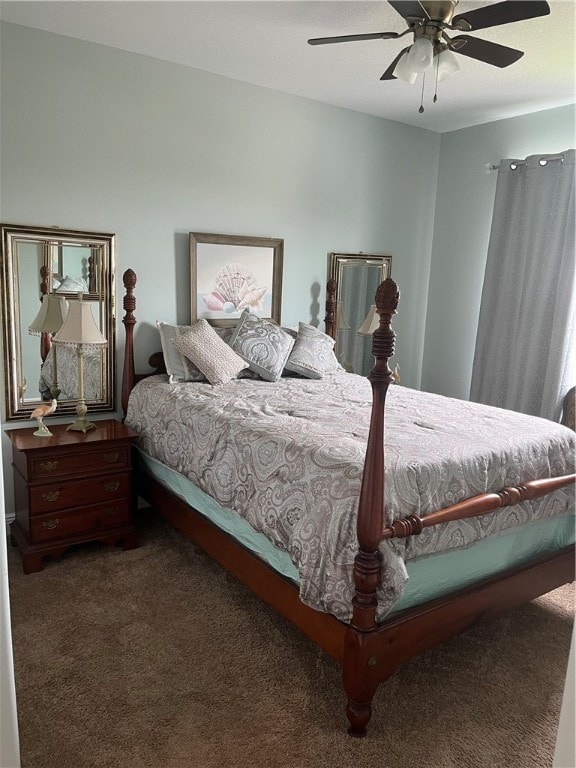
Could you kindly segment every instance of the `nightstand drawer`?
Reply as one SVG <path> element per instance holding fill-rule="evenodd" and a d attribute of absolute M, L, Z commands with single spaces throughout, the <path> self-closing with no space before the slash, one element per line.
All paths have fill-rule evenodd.
<path fill-rule="evenodd" d="M 113 501 L 81 508 L 39 516 L 30 519 L 30 528 L 31 540 L 36 543 L 85 533 L 97 538 L 98 530 L 107 528 L 127 522 L 130 518 L 130 499 L 119 499 Z"/>
<path fill-rule="evenodd" d="M 30 487 L 30 515 L 33 516 L 57 510 L 83 506 L 88 502 L 93 503 L 126 497 L 130 496 L 130 475 L 126 473 L 117 473 L 100 477 L 76 480 Z"/>
<path fill-rule="evenodd" d="M 59 557 L 71 546 L 90 541 L 121 545 L 125 550 L 138 546 L 136 527 L 132 519 L 134 499 L 132 484 L 132 446 L 139 435 L 116 419 L 99 420 L 87 433 L 69 429 L 67 424 L 50 425 L 51 436 L 39 438 L 32 428 L 6 430 L 12 445 L 12 461 L 14 472 L 14 495 L 15 519 L 10 527 L 11 537 L 22 553 L 24 573 L 31 573 L 42 570 L 46 557 Z"/>
<path fill-rule="evenodd" d="M 29 482 L 47 479 L 81 474 L 85 476 L 108 470 L 108 471 L 130 467 L 130 445 L 123 445 L 110 445 L 109 447 L 92 450 L 76 450 L 65 453 L 61 452 L 53 456 L 33 457 L 30 462 L 30 477 L 26 478 Z"/>

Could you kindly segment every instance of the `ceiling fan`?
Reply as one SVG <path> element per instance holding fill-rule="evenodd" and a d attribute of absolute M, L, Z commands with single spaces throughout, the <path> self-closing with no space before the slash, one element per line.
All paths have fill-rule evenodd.
<path fill-rule="evenodd" d="M 459 69 L 455 52 L 500 68 L 510 66 L 524 55 L 521 51 L 462 33 L 450 38 L 446 31 L 469 32 L 547 15 L 551 12 L 548 3 L 540 0 L 507 0 L 473 10 L 454 15 L 459 0 L 387 0 L 390 4 L 403 18 L 409 27 L 403 32 L 384 32 L 309 39 L 308 44 L 313 45 L 380 39 L 396 39 L 412 33 L 413 44 L 402 50 L 381 77 L 380 80 L 391 80 L 399 78 L 413 83 L 417 75 L 430 67 L 435 58 L 437 79 L 441 80 Z"/>

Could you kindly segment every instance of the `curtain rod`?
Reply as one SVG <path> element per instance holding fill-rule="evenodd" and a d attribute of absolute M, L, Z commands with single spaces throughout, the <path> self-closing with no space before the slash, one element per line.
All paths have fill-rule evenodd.
<path fill-rule="evenodd" d="M 544 155 L 539 158 L 539 164 L 545 166 L 549 160 L 564 160 L 564 153 L 554 155 Z M 527 164 L 527 159 L 522 160 L 510 160 L 510 166 L 513 170 L 520 166 Z M 485 173 L 489 173 L 500 168 L 500 164 L 496 165 L 487 162 L 484 166 Z"/>

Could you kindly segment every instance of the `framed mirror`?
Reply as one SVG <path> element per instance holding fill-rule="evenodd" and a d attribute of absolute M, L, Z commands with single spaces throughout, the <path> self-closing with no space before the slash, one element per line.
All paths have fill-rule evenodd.
<path fill-rule="evenodd" d="M 110 411 L 115 409 L 114 234 L 2 224 L 1 229 L 1 246 L 0 267 L 2 278 L 2 302 L 5 409 L 4 420 L 26 419 L 39 404 L 56 396 L 58 415 L 74 413 L 78 396 L 78 360 L 75 348 L 52 344 L 52 337 L 57 329 L 47 325 L 40 311 L 45 306 L 56 304 L 65 316 L 69 300 L 79 298 L 89 304 L 96 325 L 108 342 L 104 347 L 84 347 L 83 362 L 84 397 L 89 412 Z"/>
<path fill-rule="evenodd" d="M 326 330 L 335 340 L 335 353 L 341 365 L 348 371 L 362 375 L 368 375 L 374 364 L 371 348 L 371 311 L 378 285 L 391 274 L 392 256 L 380 254 L 356 254 L 331 252 L 328 256 L 328 283 Z"/>

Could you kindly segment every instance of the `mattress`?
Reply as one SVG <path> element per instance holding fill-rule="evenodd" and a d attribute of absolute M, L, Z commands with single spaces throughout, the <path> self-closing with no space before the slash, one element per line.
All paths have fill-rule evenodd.
<path fill-rule="evenodd" d="M 353 591 L 352 570 L 357 547 L 356 515 L 371 408 L 371 387 L 365 378 L 338 371 L 318 381 L 288 377 L 273 383 L 241 378 L 217 388 L 205 383 L 170 384 L 166 377 L 149 377 L 133 388 L 125 422 L 139 433 L 142 452 L 180 474 L 287 554 L 297 570 L 301 600 L 310 606 L 349 621 Z M 386 466 L 385 499 L 388 521 L 409 514 L 424 515 L 471 496 L 542 477 L 562 475 L 573 471 L 574 432 L 546 420 L 394 386 L 389 389 L 386 412 Z M 426 529 L 421 536 L 382 542 L 383 578 L 378 594 L 380 619 L 398 603 L 408 583 L 408 563 L 436 554 L 466 549 L 477 542 L 509 533 L 540 521 L 570 516 L 575 508 L 572 490 L 563 489 L 547 496 L 475 518 Z"/>
<path fill-rule="evenodd" d="M 565 515 L 552 520 L 538 521 L 522 526 L 499 536 L 487 537 L 468 546 L 417 558 L 406 562 L 407 580 L 402 595 L 391 607 L 386 618 L 390 618 L 401 612 L 481 582 L 501 573 L 554 553 L 563 548 L 574 545 L 576 537 L 575 518 L 571 515 Z M 257 531 L 231 509 L 223 507 L 182 475 L 139 450 L 138 463 L 140 470 L 146 473 L 267 564 L 271 569 L 299 587 L 299 572 L 287 552 L 275 546 L 261 533 Z"/>

